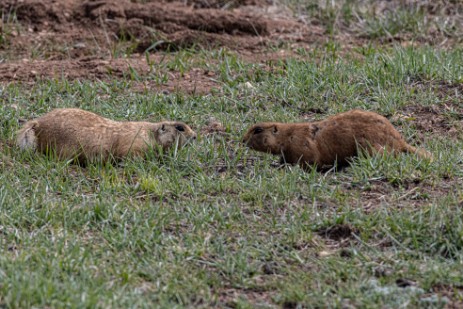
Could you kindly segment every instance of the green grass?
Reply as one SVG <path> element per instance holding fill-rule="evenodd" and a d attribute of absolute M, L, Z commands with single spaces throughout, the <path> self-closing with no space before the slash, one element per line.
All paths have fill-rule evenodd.
<path fill-rule="evenodd" d="M 305 60 L 289 59 L 264 66 L 245 62 L 234 54 L 223 51 L 180 52 L 163 63 L 154 71 L 185 70 L 200 65 L 215 72 L 224 94 L 193 95 L 131 92 L 131 82 L 155 77 L 133 74 L 122 80 L 102 82 L 55 80 L 39 81 L 32 87 L 19 84 L 2 85 L 1 92 L 0 215 L 0 305 L 7 307 L 239 307 L 399 307 L 440 307 L 451 302 L 461 303 L 463 229 L 462 190 L 458 183 L 463 177 L 461 156 L 462 140 L 440 131 L 420 132 L 417 126 L 423 115 L 393 122 L 410 142 L 429 149 L 437 159 L 430 164 L 412 155 L 359 157 L 345 170 L 328 172 L 304 171 L 296 166 L 276 168 L 277 158 L 246 149 L 238 142 L 247 126 L 259 120 L 299 121 L 306 117 L 316 119 L 354 108 L 373 110 L 389 117 L 407 113 L 406 108 L 412 106 L 434 106 L 447 121 L 449 129 L 461 120 L 458 86 L 462 81 L 462 49 L 443 51 L 428 47 L 379 49 L 373 46 L 341 53 L 327 46 L 306 53 Z M 37 117 L 56 107 L 80 107 L 117 120 L 174 119 L 186 121 L 198 132 L 211 115 L 226 127 L 227 136 L 200 136 L 196 142 L 181 150 L 145 160 L 128 160 L 119 165 L 93 164 L 85 168 L 20 151 L 9 142 L 19 127 L 17 119 Z M 411 286 L 399 287 L 404 280 Z M 248 81 L 253 87 L 242 87 Z M 438 287 L 448 293 L 437 293 Z"/>
<path fill-rule="evenodd" d="M 322 25 L 328 35 L 333 36 L 344 34 L 358 38 L 405 41 L 414 40 L 431 43 L 444 43 L 449 38 L 459 41 L 462 33 L 461 21 L 461 15 L 463 8 L 458 1 L 445 1 L 441 0 L 433 1 L 426 0 L 420 1 L 401 1 L 347 0 L 334 1 L 324 0 L 287 0 L 283 2 L 292 9 L 299 16 L 310 22 Z"/>
<path fill-rule="evenodd" d="M 0 11 L 0 49 L 2 49 L 10 44 L 14 36 L 18 35 L 21 29 L 16 16 L 13 12 Z M 6 59 L 0 58 L 1 62 Z M 12 55 L 7 55 L 10 56 Z"/>

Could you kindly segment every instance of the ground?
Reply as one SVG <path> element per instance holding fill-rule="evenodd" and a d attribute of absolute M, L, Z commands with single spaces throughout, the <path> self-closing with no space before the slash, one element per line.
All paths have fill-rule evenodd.
<path fill-rule="evenodd" d="M 5 0 L 0 2 L 0 107 L 2 130 L 0 144 L 0 247 L 0 307 L 196 307 L 273 308 L 338 307 L 346 308 L 399 307 L 437 307 L 458 308 L 463 306 L 463 219 L 462 201 L 463 91 L 463 5 L 458 1 L 189 0 L 183 1 L 99 1 Z M 41 115 L 57 107 L 80 107 L 117 120 L 183 120 L 199 133 L 196 141 L 179 150 L 111 164 L 80 165 L 29 152 L 20 152 L 13 139 L 22 122 Z M 425 148 L 435 156 L 432 162 L 410 155 L 391 156 L 386 154 L 357 157 L 343 170 L 303 170 L 296 166 L 281 166 L 277 157 L 252 151 L 240 143 L 243 132 L 256 121 L 311 121 L 354 108 L 370 109 L 387 117 L 412 145 Z"/>

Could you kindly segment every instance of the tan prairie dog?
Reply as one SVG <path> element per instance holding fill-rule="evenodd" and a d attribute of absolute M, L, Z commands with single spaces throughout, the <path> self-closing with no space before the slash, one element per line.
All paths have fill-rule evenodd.
<path fill-rule="evenodd" d="M 17 134 L 17 144 L 22 150 L 30 149 L 45 153 L 54 153 L 61 159 L 75 159 L 81 162 L 98 160 L 105 161 L 112 159 L 121 159 L 129 155 L 142 157 L 150 147 L 160 146 L 166 149 L 178 143 L 179 147 L 185 144 L 187 140 L 196 137 L 195 132 L 183 122 L 169 121 L 155 123 L 147 122 L 114 121 L 100 116 L 94 113 L 75 108 L 54 109 L 54 110 L 36 119 L 26 122 Z"/>
<path fill-rule="evenodd" d="M 397 153 L 405 152 L 415 153 L 424 158 L 432 160 L 432 155 L 427 151 L 413 147 L 407 143 L 401 135 L 386 118 L 373 112 L 358 110 L 353 110 L 332 116 L 322 121 L 302 123 L 283 123 L 269 122 L 253 125 L 244 136 L 243 141 L 250 148 L 256 150 L 282 156 L 282 161 L 293 164 L 298 163 L 304 167 L 315 165 L 319 167 L 336 164 L 345 165 L 349 158 L 356 156 L 359 148 L 364 149 L 371 153 L 382 151 Z"/>

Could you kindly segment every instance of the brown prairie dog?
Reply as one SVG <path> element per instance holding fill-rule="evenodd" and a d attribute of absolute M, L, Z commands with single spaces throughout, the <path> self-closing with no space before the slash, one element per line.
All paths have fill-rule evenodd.
<path fill-rule="evenodd" d="M 123 158 L 129 155 L 136 156 L 144 156 L 149 147 L 160 145 L 164 150 L 178 143 L 179 148 L 189 139 L 196 138 L 195 132 L 183 122 L 169 121 L 155 123 L 145 122 L 114 121 L 100 116 L 94 113 L 75 108 L 54 109 L 54 110 L 36 119 L 26 122 L 17 134 L 17 144 L 22 150 L 31 149 L 44 153 L 49 152 L 54 153 L 61 159 L 77 159 L 78 161 L 119 159 Z"/>
<path fill-rule="evenodd" d="M 243 142 L 252 149 L 277 155 L 281 155 L 283 160 L 288 163 L 298 163 L 303 166 L 314 165 L 320 167 L 324 165 L 332 165 L 336 162 L 341 165 L 346 164 L 348 159 L 358 154 L 358 148 L 365 149 L 371 153 L 384 150 L 395 153 L 407 152 L 415 153 L 424 158 L 432 160 L 432 155 L 425 150 L 416 148 L 408 144 L 401 135 L 385 117 L 373 112 L 358 110 L 353 110 L 332 116 L 321 121 L 306 123 L 285 123 L 269 122 L 253 125 L 244 136 Z"/>

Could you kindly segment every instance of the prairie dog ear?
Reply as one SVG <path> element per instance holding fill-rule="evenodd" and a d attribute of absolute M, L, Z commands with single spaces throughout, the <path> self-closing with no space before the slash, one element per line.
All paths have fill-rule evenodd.
<path fill-rule="evenodd" d="M 273 128 L 272 132 L 274 133 L 272 134 L 277 134 L 278 133 L 278 129 L 276 125 L 274 125 Z"/>
<path fill-rule="evenodd" d="M 315 136 L 319 130 L 319 127 L 316 125 L 314 125 L 310 127 L 312 136 Z"/>

